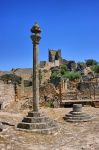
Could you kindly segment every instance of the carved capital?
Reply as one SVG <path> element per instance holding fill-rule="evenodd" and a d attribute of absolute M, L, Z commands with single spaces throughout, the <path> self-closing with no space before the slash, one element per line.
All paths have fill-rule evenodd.
<path fill-rule="evenodd" d="M 33 44 L 39 44 L 39 42 L 41 38 L 39 34 L 33 34 L 35 35 L 31 35 L 31 37 Z"/>

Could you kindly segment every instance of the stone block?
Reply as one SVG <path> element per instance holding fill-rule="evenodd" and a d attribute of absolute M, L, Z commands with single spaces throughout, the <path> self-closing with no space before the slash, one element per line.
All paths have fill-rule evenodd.
<path fill-rule="evenodd" d="M 28 116 L 26 117 L 40 117 L 42 115 L 38 112 L 36 112 L 30 111 L 32 112 L 28 112 Z"/>
<path fill-rule="evenodd" d="M 36 123 L 48 121 L 50 119 L 47 117 L 24 117 L 22 121 L 23 122 L 31 123 L 35 123 L 38 122 Z"/>
<path fill-rule="evenodd" d="M 65 115 L 64 120 L 68 121 L 69 122 L 84 122 L 92 120 L 92 116 L 83 112 L 82 111 L 82 104 L 74 104 L 73 107 L 73 111 L 72 111 Z"/>

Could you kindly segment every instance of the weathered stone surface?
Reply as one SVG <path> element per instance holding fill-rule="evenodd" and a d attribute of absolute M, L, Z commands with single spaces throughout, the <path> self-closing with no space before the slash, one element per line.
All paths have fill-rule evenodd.
<path fill-rule="evenodd" d="M 55 97 L 57 93 L 56 92 L 55 86 L 53 84 L 49 83 L 46 83 L 40 86 L 40 102 L 50 101 L 51 100 Z"/>
<path fill-rule="evenodd" d="M 23 118 L 22 122 L 33 123 L 45 122 L 49 120 L 49 118 L 47 117 L 42 116 L 38 117 L 24 117 L 24 120 Z"/>
<path fill-rule="evenodd" d="M 83 112 L 82 111 L 82 104 L 74 104 L 73 107 L 73 111 L 72 111 L 65 115 L 64 119 L 69 122 L 83 122 L 90 121 L 92 119 L 92 115 L 91 117 L 90 115 Z"/>
<path fill-rule="evenodd" d="M 61 60 L 61 50 L 57 50 L 49 49 L 49 62 L 54 62 L 56 60 Z"/>
<path fill-rule="evenodd" d="M 30 112 L 28 112 L 28 116 L 26 117 L 40 117 L 42 115 L 38 112 L 34 111 L 35 112 L 32 111 Z"/>
<path fill-rule="evenodd" d="M 82 104 L 77 105 L 79 104 L 74 104 L 73 107 L 73 112 L 81 112 L 82 110 Z"/>
<path fill-rule="evenodd" d="M 1 106 L 0 104 L 1 109 L 3 109 L 7 106 L 11 104 L 11 102 L 15 101 L 15 92 L 13 84 L 4 84 L 4 82 L 2 81 L 0 81 L 0 102 Z"/>
<path fill-rule="evenodd" d="M 22 131 L 20 130 L 30 132 L 30 131 L 32 132 L 41 133 L 48 134 L 53 133 L 57 131 L 58 131 L 58 126 L 55 121 L 52 120 L 47 117 L 46 117 L 42 115 L 40 114 L 42 113 L 36 112 L 29 112 L 26 118 L 25 116 L 22 121 L 23 122 L 18 123 L 17 127 L 16 128 L 16 129 Z"/>

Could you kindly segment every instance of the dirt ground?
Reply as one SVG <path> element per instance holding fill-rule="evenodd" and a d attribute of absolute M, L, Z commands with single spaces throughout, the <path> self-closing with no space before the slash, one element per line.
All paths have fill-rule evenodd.
<path fill-rule="evenodd" d="M 83 107 L 83 111 L 92 115 L 93 119 L 92 120 L 88 122 L 78 123 L 69 123 L 64 121 L 63 118 L 68 112 L 72 110 L 71 108 L 41 108 L 40 111 L 44 113 L 47 117 L 48 116 L 53 119 L 56 120 L 59 125 L 60 129 L 59 132 L 51 135 L 46 135 L 36 134 L 19 131 L 16 130 L 14 125 L 15 125 L 22 120 L 23 116 L 27 116 L 26 115 L 29 110 L 28 109 L 23 111 L 17 112 L 10 110 L 12 111 L 1 111 L 0 114 L 0 121 L 3 122 L 4 131 L 0 133 L 0 150 L 99 150 L 99 108 L 89 107 Z"/>

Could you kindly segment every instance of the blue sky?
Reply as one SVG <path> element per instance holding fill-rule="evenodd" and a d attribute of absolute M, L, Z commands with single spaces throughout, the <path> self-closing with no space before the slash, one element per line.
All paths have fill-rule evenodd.
<path fill-rule="evenodd" d="M 39 51 L 39 56 L 40 60 L 48 60 L 48 48 L 55 49 L 61 49 L 63 58 L 71 60 L 83 61 L 89 58 L 95 59 L 99 62 L 99 0 L 0 0 L 0 57 L 0 70 L 9 70 L 12 68 L 28 68 L 32 67 L 32 43 L 30 37 L 31 33 L 30 30 L 35 21 L 38 22 L 42 30 L 41 34 L 42 38 L 40 42 Z"/>

